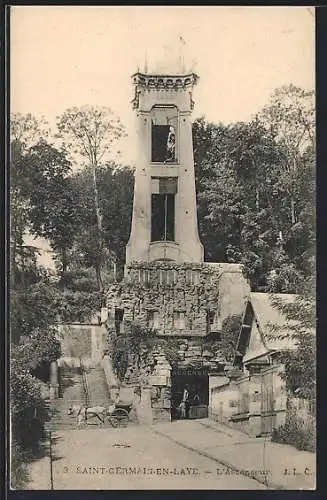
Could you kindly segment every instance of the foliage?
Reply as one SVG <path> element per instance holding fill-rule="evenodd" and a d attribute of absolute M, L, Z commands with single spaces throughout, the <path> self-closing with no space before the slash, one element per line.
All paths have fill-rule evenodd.
<path fill-rule="evenodd" d="M 112 271 L 114 262 L 122 267 L 130 229 L 133 192 L 133 174 L 130 168 L 120 166 L 108 161 L 111 145 L 124 133 L 123 128 L 108 108 L 79 108 L 67 110 L 58 121 L 60 133 L 65 140 L 65 147 L 71 151 L 79 149 L 87 160 L 85 167 L 82 171 L 72 173 L 72 164 L 65 149 L 60 149 L 46 141 L 46 137 L 36 119 L 29 115 L 12 115 L 11 168 L 11 251 L 12 281 L 18 277 L 23 280 L 25 270 L 31 263 L 36 261 L 37 250 L 24 244 L 25 233 L 30 232 L 49 241 L 58 261 L 57 269 L 63 274 L 81 266 L 95 269 L 99 290 L 102 286 L 102 275 Z M 84 152 L 81 143 L 82 138 L 85 143 L 86 150 Z M 68 140 L 75 138 L 74 146 Z M 78 127 L 83 137 L 77 133 Z"/>
<path fill-rule="evenodd" d="M 45 140 L 47 136 L 39 122 L 32 116 L 14 115 L 11 120 L 12 134 L 10 166 L 11 222 L 11 295 L 10 299 L 11 341 L 11 383 L 12 473 L 13 486 L 18 488 L 21 484 L 18 475 L 26 472 L 25 462 L 39 450 L 45 422 L 48 417 L 46 405 L 41 396 L 40 379 L 48 383 L 49 364 L 61 356 L 60 344 L 52 327 L 58 319 L 69 322 L 88 319 L 101 307 L 102 297 L 94 283 L 90 290 L 90 279 L 81 271 L 78 276 L 67 269 L 71 266 L 70 257 L 74 249 L 74 243 L 81 232 L 82 219 L 83 193 L 79 193 L 71 175 L 71 165 L 64 151 L 58 149 Z M 48 239 L 60 262 L 61 280 L 57 279 L 37 264 L 37 249 L 25 245 L 25 235 L 29 232 Z"/>
<path fill-rule="evenodd" d="M 10 464 L 10 485 L 12 489 L 16 490 L 25 488 L 27 484 L 29 477 L 27 465 L 27 461 L 28 461 L 24 452 L 18 444 L 17 442 L 12 439 L 11 443 Z"/>
<path fill-rule="evenodd" d="M 96 165 L 100 166 L 100 162 L 107 159 L 110 154 L 113 145 L 124 133 L 124 129 L 122 125 L 111 109 L 107 107 L 101 107 L 83 106 L 79 108 L 73 107 L 68 109 L 58 118 L 57 123 L 59 134 L 65 141 L 66 146 L 74 153 L 83 157 L 89 165 Z"/>
<path fill-rule="evenodd" d="M 74 291 L 67 289 L 59 290 L 55 288 L 55 293 L 53 306 L 57 313 L 59 319 L 64 323 L 89 321 L 95 313 L 101 309 L 103 300 L 103 294 L 97 290 L 92 292 L 78 291 Z"/>
<path fill-rule="evenodd" d="M 72 291 L 87 292 L 93 292 L 98 291 L 98 287 L 94 273 L 94 269 L 90 267 L 82 267 L 82 259 L 80 255 L 70 255 L 70 259 L 74 261 L 74 265 L 71 265 L 69 270 L 61 274 L 60 279 L 57 286 L 61 289 L 67 289 Z"/>
<path fill-rule="evenodd" d="M 193 141 L 198 204 L 199 231 L 205 250 L 205 258 L 209 261 L 224 261 L 241 263 L 253 289 L 257 291 L 300 292 L 301 281 L 314 272 L 315 222 L 314 206 L 315 202 L 315 159 L 313 115 L 313 93 L 292 86 L 276 89 L 270 102 L 256 118 L 248 123 L 238 123 L 230 125 L 207 123 L 203 117 L 193 123 Z"/>
<path fill-rule="evenodd" d="M 91 179 L 93 205 L 96 218 L 96 230 L 93 234 L 96 243 L 94 264 L 96 272 L 99 290 L 103 290 L 102 273 L 102 265 L 111 249 L 105 246 L 103 231 L 103 213 L 100 205 L 99 196 L 99 170 L 106 159 L 110 158 L 113 144 L 124 134 L 124 130 L 119 120 L 114 115 L 110 108 L 100 107 L 84 106 L 80 108 L 75 107 L 68 109 L 58 118 L 57 125 L 59 134 L 65 142 L 66 146 L 72 153 L 80 156 L 85 162 L 86 167 L 89 171 Z"/>
<path fill-rule="evenodd" d="M 285 335 L 292 338 L 296 348 L 282 353 L 280 357 L 285 366 L 285 372 L 284 376 L 286 380 L 287 389 L 295 396 L 312 400 L 316 399 L 316 339 L 315 335 L 316 319 L 316 307 L 314 297 L 307 295 L 305 296 L 298 296 L 293 303 L 286 303 L 277 297 L 272 300 L 274 307 L 278 308 L 286 318 L 286 322 L 282 330 L 288 329 L 286 334 L 280 333 L 281 336 Z M 277 335 L 279 329 L 277 328 Z"/>
<path fill-rule="evenodd" d="M 276 89 L 271 95 L 269 104 L 266 105 L 262 111 L 262 118 L 272 129 L 273 133 L 277 136 L 278 140 L 284 144 L 289 155 L 295 155 L 304 150 L 309 146 L 314 146 L 315 136 L 314 91 L 307 91 L 292 84 L 288 84 Z"/>
<path fill-rule="evenodd" d="M 11 282 L 13 286 L 17 277 L 23 283 L 25 276 L 25 272 L 29 273 L 36 260 L 36 249 L 24 245 L 24 237 L 27 231 L 31 229 L 31 210 L 30 195 L 32 191 L 38 189 L 38 183 L 39 179 L 35 179 L 33 171 L 26 164 L 26 157 L 29 153 L 30 149 L 34 147 L 39 143 L 44 143 L 48 135 L 47 125 L 42 120 L 38 120 L 30 114 L 24 115 L 18 113 L 11 115 L 10 123 L 10 209 L 10 236 Z M 42 198 L 38 202 L 42 204 Z"/>
<path fill-rule="evenodd" d="M 289 410 L 289 411 L 286 423 L 278 428 L 273 430 L 272 437 L 272 441 L 287 444 L 294 446 L 299 450 L 314 452 L 316 451 L 316 429 L 315 418 L 308 416 L 305 420 L 301 420 L 298 415 L 296 409 Z"/>
<path fill-rule="evenodd" d="M 169 364 L 171 365 L 172 369 L 173 369 L 178 366 L 177 365 L 180 358 L 178 352 L 180 348 L 180 342 L 178 339 L 170 338 L 172 339 L 166 338 L 168 339 L 160 339 L 156 342 L 156 346 L 160 348 L 165 356 Z"/>
<path fill-rule="evenodd" d="M 125 257 L 125 246 L 129 237 L 132 210 L 133 188 L 133 172 L 127 167 L 115 168 L 115 165 L 109 163 L 97 170 L 98 188 L 98 200 L 102 215 L 102 234 L 104 245 L 103 250 L 99 245 L 97 234 L 98 230 L 94 205 L 91 173 L 87 168 L 75 174 L 72 178 L 81 217 L 81 221 L 79 234 L 74 243 L 74 258 L 78 257 L 79 265 L 97 267 L 100 263 L 105 272 L 105 261 L 112 262 L 122 265 Z"/>
<path fill-rule="evenodd" d="M 43 435 L 43 426 L 44 422 L 47 418 L 47 409 L 44 401 L 41 397 L 40 384 L 25 365 L 25 359 L 13 352 L 12 352 L 10 380 L 11 426 L 12 434 L 12 442 L 16 442 L 22 451 L 28 454 L 36 453 L 39 449 L 40 441 Z"/>
<path fill-rule="evenodd" d="M 11 323 L 12 341 L 18 341 L 21 336 L 31 336 L 35 330 L 46 329 L 50 324 L 54 325 L 57 321 L 68 322 L 87 321 L 101 308 L 103 298 L 101 293 L 97 290 L 92 292 L 66 289 L 61 289 L 55 286 L 43 283 L 38 283 L 27 290 L 19 292 L 13 291 L 11 302 Z"/>
<path fill-rule="evenodd" d="M 55 329 L 49 328 L 46 332 L 36 328 L 31 335 L 21 344 L 15 346 L 14 356 L 16 360 L 24 361 L 25 368 L 30 371 L 36 369 L 40 362 L 46 363 L 49 365 L 52 361 L 56 361 L 61 355 L 61 346 L 55 335 Z"/>
<path fill-rule="evenodd" d="M 273 92 L 269 104 L 265 106 L 260 115 L 265 127 L 271 131 L 277 144 L 283 151 L 283 161 L 278 171 L 278 176 L 275 183 L 275 187 L 284 201 L 281 205 L 285 212 L 287 225 L 284 230 L 285 236 L 285 249 L 292 263 L 299 269 L 307 275 L 314 272 L 313 260 L 315 241 L 315 215 L 314 211 L 315 199 L 315 129 L 314 92 L 304 90 L 291 84 L 277 89 Z"/>
<path fill-rule="evenodd" d="M 63 269 L 67 266 L 66 253 L 72 242 L 72 238 L 79 226 L 79 215 L 74 203 L 74 195 L 69 177 L 70 165 L 64 152 L 58 150 L 41 138 L 37 143 L 27 149 L 23 147 L 20 142 L 12 142 L 11 171 L 11 208 L 12 214 L 11 235 L 12 265 L 14 270 L 18 267 L 24 267 L 26 259 L 26 247 L 24 243 L 24 237 L 26 233 L 30 232 L 38 236 L 47 238 L 62 262 Z"/>
<path fill-rule="evenodd" d="M 115 338 L 113 342 L 111 351 L 113 367 L 119 379 L 122 381 L 126 373 L 131 354 L 133 355 L 136 369 L 140 367 L 141 360 L 143 352 L 148 354 L 148 362 L 151 364 L 152 355 L 154 350 L 161 350 L 172 368 L 176 366 L 179 359 L 178 351 L 180 342 L 178 339 L 168 338 L 166 339 L 158 338 L 154 330 L 142 327 L 136 323 L 131 323 L 126 326 L 126 333 Z"/>
<path fill-rule="evenodd" d="M 297 347 L 294 352 L 284 353 L 282 356 L 282 361 L 284 361 L 285 367 L 287 386 L 293 394 L 295 394 L 303 398 L 315 398 L 316 384 L 316 342 L 313 334 L 307 334 L 300 337 L 297 342 Z"/>
<path fill-rule="evenodd" d="M 123 264 L 125 260 L 125 248 L 129 238 L 130 232 L 132 211 L 134 180 L 133 171 L 128 167 L 114 168 L 113 165 L 107 164 L 100 174 L 99 197 L 102 208 L 103 215 L 103 235 L 105 244 L 114 254 L 117 263 Z"/>
<path fill-rule="evenodd" d="M 219 344 L 220 349 L 227 361 L 231 362 L 234 356 L 239 334 L 242 321 L 242 315 L 230 315 L 225 318 L 222 324 L 222 331 L 221 340 Z"/>
<path fill-rule="evenodd" d="M 53 306 L 53 296 L 51 293 L 52 288 L 48 279 L 44 279 L 40 276 L 34 278 L 38 278 L 36 282 L 24 287 L 14 288 L 11 290 L 10 313 L 11 341 L 17 343 L 22 336 L 30 336 L 35 329 L 47 330 L 49 325 L 54 324 L 56 317 L 56 312 Z"/>
<path fill-rule="evenodd" d="M 10 143 L 19 143 L 23 149 L 27 149 L 36 144 L 40 139 L 44 139 L 48 138 L 49 134 L 49 128 L 48 123 L 43 119 L 45 118 L 38 119 L 30 113 L 24 115 L 20 113 L 13 113 L 10 118 Z"/>
<path fill-rule="evenodd" d="M 111 352 L 113 369 L 120 380 L 123 381 L 127 369 L 130 355 L 133 354 L 136 360 L 136 364 L 139 365 L 141 353 L 143 348 L 149 350 L 153 347 L 156 340 L 156 336 L 152 330 L 147 328 L 143 328 L 136 324 L 133 323 L 128 325 L 127 332 L 119 336 L 114 339 Z"/>

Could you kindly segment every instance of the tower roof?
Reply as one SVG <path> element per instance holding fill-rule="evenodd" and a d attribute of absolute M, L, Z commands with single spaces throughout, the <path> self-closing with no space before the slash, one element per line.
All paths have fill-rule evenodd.
<path fill-rule="evenodd" d="M 156 51 L 155 46 L 152 51 L 148 51 L 145 57 L 143 73 L 151 75 L 167 75 L 182 76 L 193 72 L 192 66 L 185 57 L 185 51 L 186 43 L 183 37 L 180 35 L 170 39 Z"/>

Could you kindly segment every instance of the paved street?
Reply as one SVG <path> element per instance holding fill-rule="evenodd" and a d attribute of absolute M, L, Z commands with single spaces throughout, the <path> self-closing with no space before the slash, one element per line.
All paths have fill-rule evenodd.
<path fill-rule="evenodd" d="M 94 427 L 77 430 L 73 429 L 57 430 L 53 432 L 52 449 L 52 466 L 53 489 L 140 489 L 246 489 L 273 489 L 309 490 L 315 488 L 315 454 L 298 450 L 290 446 L 271 442 L 263 438 L 250 438 L 244 433 L 207 419 L 167 423 L 158 423 L 152 426 L 141 426 L 134 424 L 122 429 Z M 31 470 L 31 478 L 28 489 L 51 489 L 51 477 L 49 456 L 33 463 Z"/>
<path fill-rule="evenodd" d="M 153 427 L 131 426 L 125 429 L 69 430 L 55 433 L 53 472 L 53 486 L 55 490 L 66 489 L 207 489 L 265 489 L 265 486 L 257 481 L 228 469 L 222 465 L 194 451 L 189 450 L 168 438 L 158 434 Z"/>

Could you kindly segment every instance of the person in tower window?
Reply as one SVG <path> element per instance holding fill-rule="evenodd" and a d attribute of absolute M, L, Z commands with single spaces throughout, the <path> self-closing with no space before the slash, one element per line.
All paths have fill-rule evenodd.
<path fill-rule="evenodd" d="M 176 141 L 174 127 L 170 126 L 167 140 L 166 153 L 166 161 L 169 162 L 175 161 L 175 143 Z"/>

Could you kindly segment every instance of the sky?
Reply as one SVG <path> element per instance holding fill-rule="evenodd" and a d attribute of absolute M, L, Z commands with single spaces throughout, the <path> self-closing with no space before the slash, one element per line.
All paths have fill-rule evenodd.
<path fill-rule="evenodd" d="M 125 125 L 128 135 L 121 147 L 122 151 L 121 162 L 129 164 L 133 163 L 136 148 L 134 123 L 135 113 L 130 105 L 134 94 L 130 76 L 139 69 L 143 72 L 146 59 L 148 71 L 175 71 L 176 61 L 182 50 L 186 69 L 197 73 L 200 78 L 193 95 L 195 103 L 194 118 L 204 115 L 209 121 L 225 124 L 248 120 L 264 106 L 275 88 L 290 83 L 309 89 L 315 86 L 315 69 L 314 9 L 310 7 L 83 7 L 59 7 L 20 6 L 11 8 L 11 89 L 11 111 L 43 117 L 54 127 L 57 116 L 69 107 L 90 104 L 110 107 Z M 50 259 L 45 253 L 42 258 Z M 180 36 L 185 41 L 181 45 Z"/>
<path fill-rule="evenodd" d="M 60 6 L 54 7 L 20 6 L 11 8 L 11 111 L 44 116 L 53 126 L 57 116 L 69 107 L 90 104 L 110 107 L 125 125 L 129 136 L 123 147 L 123 155 L 127 162 L 134 152 L 131 144 L 135 122 L 131 102 L 133 91 L 130 76 L 139 69 L 143 71 L 146 59 L 149 73 L 162 65 L 173 68 L 182 49 L 186 68 L 194 71 L 201 77 L 193 95 L 195 102 L 194 118 L 204 115 L 209 121 L 227 123 L 248 120 L 266 104 L 273 90 L 289 82 L 310 90 L 315 86 L 314 21 L 314 9 L 310 7 L 165 7 L 126 6 L 122 7 Z M 179 42 L 180 36 L 184 41 L 183 45 Z"/>

